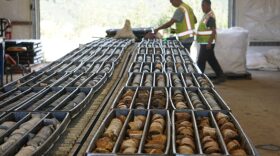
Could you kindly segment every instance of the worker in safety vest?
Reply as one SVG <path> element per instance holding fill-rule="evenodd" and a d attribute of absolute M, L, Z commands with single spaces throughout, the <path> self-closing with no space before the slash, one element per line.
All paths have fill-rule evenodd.
<path fill-rule="evenodd" d="M 216 84 L 220 83 L 225 81 L 225 76 L 222 69 L 217 60 L 214 53 L 215 42 L 216 34 L 216 20 L 215 15 L 211 8 L 211 0 L 202 0 L 202 9 L 205 14 L 199 24 L 198 29 L 196 33 L 197 37 L 197 41 L 200 45 L 200 52 L 199 52 L 197 64 L 201 71 L 204 72 L 206 64 L 206 60 L 207 61 L 214 71 L 216 75 L 216 79 L 213 82 Z"/>
<path fill-rule="evenodd" d="M 170 20 L 161 26 L 160 26 L 154 30 L 156 35 L 159 30 L 168 28 L 174 24 L 175 22 L 176 24 L 176 34 L 179 40 L 180 41 L 181 41 L 185 48 L 187 48 L 190 52 L 190 48 L 194 39 L 194 33 L 195 25 L 197 22 L 197 20 L 193 12 L 192 8 L 181 0 L 170 0 L 171 4 L 175 7 L 177 8 L 175 12 Z"/>

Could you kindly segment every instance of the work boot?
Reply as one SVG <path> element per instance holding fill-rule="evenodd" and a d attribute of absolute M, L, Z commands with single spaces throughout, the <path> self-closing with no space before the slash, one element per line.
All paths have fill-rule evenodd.
<path fill-rule="evenodd" d="M 222 83 L 226 81 L 226 77 L 224 76 L 221 76 L 217 77 L 214 81 L 213 79 L 213 84 L 218 84 Z"/>

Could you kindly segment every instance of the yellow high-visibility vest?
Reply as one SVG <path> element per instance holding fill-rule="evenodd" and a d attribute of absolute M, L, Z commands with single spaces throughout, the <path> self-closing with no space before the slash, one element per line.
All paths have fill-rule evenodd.
<path fill-rule="evenodd" d="M 201 44 L 208 44 L 208 42 L 212 34 L 212 29 L 207 27 L 207 23 L 210 17 L 214 18 L 215 20 L 215 15 L 213 11 L 211 10 L 209 13 L 205 14 L 200 22 L 198 29 L 196 35 L 197 33 L 197 42 Z"/>
<path fill-rule="evenodd" d="M 178 37 L 180 41 L 187 39 L 191 37 L 193 37 L 195 25 L 195 16 L 191 7 L 188 5 L 184 3 L 182 3 L 179 7 L 184 13 L 185 14 L 185 18 L 180 22 L 176 22 L 176 34 Z"/>

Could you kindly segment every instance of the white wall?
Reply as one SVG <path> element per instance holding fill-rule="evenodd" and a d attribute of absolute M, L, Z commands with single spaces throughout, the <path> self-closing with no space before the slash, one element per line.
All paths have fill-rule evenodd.
<path fill-rule="evenodd" d="M 239 26 L 244 27 L 244 28 L 249 30 L 249 34 L 251 42 L 252 41 L 280 41 L 280 0 L 236 0 L 236 25 Z"/>
<path fill-rule="evenodd" d="M 12 21 L 26 21 L 24 22 L 32 21 L 30 8 L 31 0 L 0 0 L 0 17 L 3 18 L 7 18 L 11 20 Z M 15 39 L 28 39 L 32 38 L 32 25 L 13 25 L 12 30 L 12 38 Z"/>

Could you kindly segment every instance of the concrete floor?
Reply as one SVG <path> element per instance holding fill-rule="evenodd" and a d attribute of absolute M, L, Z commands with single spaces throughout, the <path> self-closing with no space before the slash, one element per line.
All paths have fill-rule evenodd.
<path fill-rule="evenodd" d="M 280 124 L 279 120 L 280 114 L 280 72 L 256 71 L 249 71 L 252 75 L 252 80 L 229 80 L 222 84 L 216 85 L 216 89 L 222 97 L 232 110 L 233 113 L 240 123 L 245 132 L 252 141 L 254 145 L 258 145 L 271 144 L 275 145 L 280 146 Z M 280 151 L 275 151 L 265 150 L 257 148 L 260 155 L 265 156 L 280 156 Z"/>

